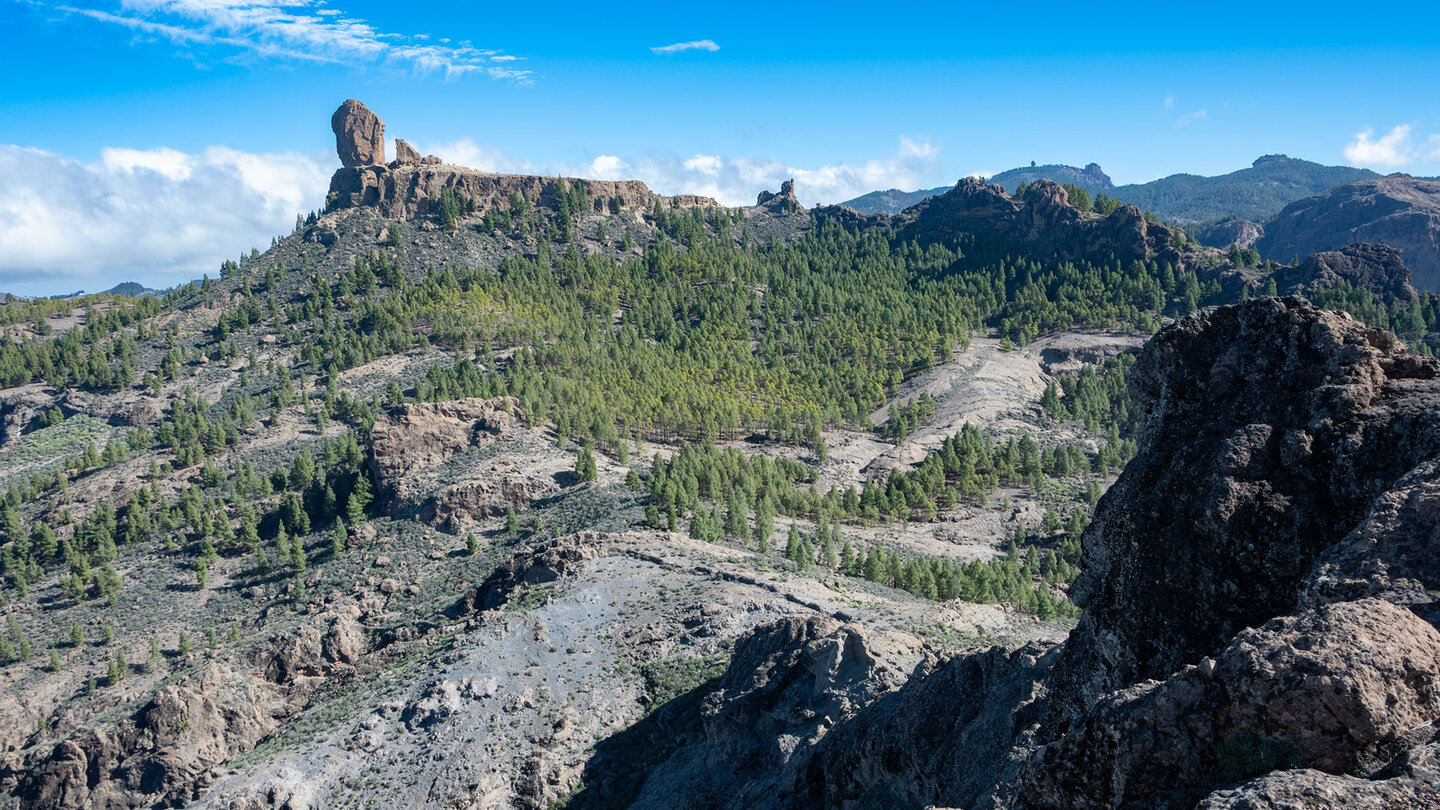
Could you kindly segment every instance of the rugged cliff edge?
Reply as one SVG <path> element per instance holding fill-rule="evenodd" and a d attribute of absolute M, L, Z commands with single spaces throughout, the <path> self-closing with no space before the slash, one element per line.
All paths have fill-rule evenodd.
<path fill-rule="evenodd" d="M 584 188 L 589 203 L 597 212 L 618 213 L 625 210 L 647 209 L 659 203 L 667 207 L 719 206 L 713 199 L 691 195 L 667 197 L 654 193 L 641 181 L 604 181 L 490 173 L 446 164 L 437 156 L 422 156 L 405 140 L 395 139 L 396 158 L 387 164 L 384 138 L 385 124 L 361 102 L 351 99 L 343 103 L 331 118 L 342 167 L 332 177 L 326 210 L 366 206 L 375 207 L 389 219 L 413 220 L 430 214 L 444 190 L 455 194 L 472 213 L 482 214 L 492 209 L 511 206 L 515 198 L 531 205 L 552 206 L 573 187 Z"/>
<path fill-rule="evenodd" d="M 1440 802 L 1440 747 L 1431 724 L 1440 716 L 1440 566 L 1440 362 L 1408 355 L 1395 337 L 1294 298 L 1267 298 L 1186 317 L 1152 339 L 1131 374 L 1132 394 L 1143 416 L 1139 453 L 1101 502 L 1085 539 L 1084 572 L 1074 592 L 1088 610 L 1064 644 L 960 655 L 922 663 L 902 686 L 872 688 L 870 702 L 835 712 L 829 690 L 786 691 L 771 711 L 827 719 L 818 729 L 793 737 L 783 757 L 753 758 L 723 755 L 738 733 L 725 719 L 783 673 L 783 650 L 758 659 L 738 654 L 720 689 L 703 706 L 707 738 L 652 773 L 646 795 L 686 797 L 675 807 L 882 807 L 905 806 L 1096 808 L 1435 806 Z M 762 628 L 765 638 L 793 638 L 797 650 L 815 644 L 805 633 Z M 844 691 L 862 701 L 868 690 L 849 682 Z"/>

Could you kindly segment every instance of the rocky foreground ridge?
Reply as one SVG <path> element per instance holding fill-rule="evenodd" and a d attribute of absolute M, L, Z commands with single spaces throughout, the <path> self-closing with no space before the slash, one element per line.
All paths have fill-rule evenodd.
<path fill-rule="evenodd" d="M 1145 349 L 1129 381 L 1143 420 L 1140 452 L 1100 503 L 1084 542 L 1084 571 L 1072 594 L 1087 610 L 1067 642 L 925 660 L 900 686 L 867 655 L 864 635 L 846 627 L 782 622 L 741 644 L 727 673 L 701 709 L 706 737 L 651 773 L 639 807 L 771 807 L 1162 808 L 1431 807 L 1440 805 L 1440 741 L 1432 724 L 1440 715 L 1440 569 L 1434 564 L 1440 521 L 1440 363 L 1406 354 L 1395 337 L 1296 299 L 1269 298 L 1189 316 L 1160 333 Z"/>
<path fill-rule="evenodd" d="M 346 100 L 331 117 L 342 167 L 332 177 L 326 210 L 366 206 L 376 208 L 388 219 L 413 220 L 430 215 L 443 192 L 449 191 L 468 204 L 470 213 L 483 214 L 491 209 L 510 206 L 514 195 L 529 204 L 553 207 L 562 194 L 579 185 L 588 192 L 588 202 L 597 212 L 616 213 L 627 210 L 648 209 L 657 204 L 670 207 L 719 206 L 713 199 L 692 195 L 666 197 L 654 193 L 641 181 L 609 181 L 490 173 L 446 164 L 437 156 L 422 156 L 402 139 L 395 139 L 395 159 L 386 163 L 383 121 L 359 100 Z"/>

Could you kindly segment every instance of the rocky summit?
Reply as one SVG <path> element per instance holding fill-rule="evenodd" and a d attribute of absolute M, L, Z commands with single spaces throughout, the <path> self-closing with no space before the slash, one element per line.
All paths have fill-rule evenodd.
<path fill-rule="evenodd" d="M 273 243 L 171 292 L 0 301 L 0 805 L 18 810 L 421 808 L 765 810 L 905 808 L 1150 810 L 1440 807 L 1440 305 L 1411 281 L 1411 252 L 1385 244 L 1347 244 L 1282 264 L 1234 242 L 1216 248 L 1144 211 L 1039 177 L 1018 194 L 971 177 L 895 215 L 800 203 L 795 179 L 736 208 L 627 181 L 495 174 L 449 165 L 395 137 L 388 162 L 382 121 L 353 99 L 331 117 L 340 160 L 326 204 Z"/>

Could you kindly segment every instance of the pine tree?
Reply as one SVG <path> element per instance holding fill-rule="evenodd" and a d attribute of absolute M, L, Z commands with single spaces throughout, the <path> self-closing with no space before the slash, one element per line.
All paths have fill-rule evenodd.
<path fill-rule="evenodd" d="M 724 521 L 724 534 L 732 538 L 743 539 L 748 535 L 748 510 L 743 498 L 738 489 L 732 488 L 728 498 Z"/>
<path fill-rule="evenodd" d="M 762 552 L 768 550 L 769 538 L 774 533 L 774 508 L 768 495 L 760 499 L 755 512 L 754 525 L 754 537 Z"/>

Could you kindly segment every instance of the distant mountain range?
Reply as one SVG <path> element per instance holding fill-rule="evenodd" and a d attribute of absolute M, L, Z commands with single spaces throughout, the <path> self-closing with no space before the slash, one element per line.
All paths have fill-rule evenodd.
<path fill-rule="evenodd" d="M 1013 193 L 1021 183 L 1031 183 L 1041 178 L 1077 185 L 1093 193 L 1102 193 L 1152 212 L 1164 220 L 1185 224 L 1216 221 L 1230 216 L 1262 222 L 1278 214 L 1289 203 L 1318 194 L 1342 184 L 1381 176 L 1372 171 L 1342 166 L 1328 166 L 1283 155 L 1267 155 L 1256 160 L 1251 167 L 1223 175 L 1211 177 L 1180 173 L 1146 183 L 1115 186 L 1095 162 L 1081 168 L 1060 164 L 1023 167 L 1001 172 L 988 180 Z M 873 192 L 842 203 L 862 213 L 894 213 L 949 189 L 941 188 L 909 192 L 897 190 Z"/>

